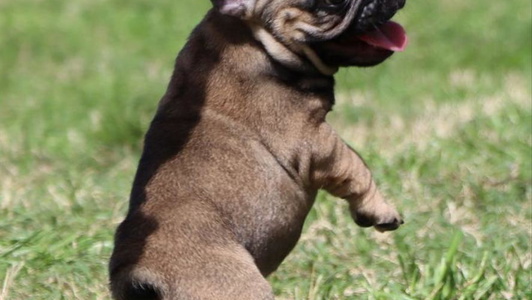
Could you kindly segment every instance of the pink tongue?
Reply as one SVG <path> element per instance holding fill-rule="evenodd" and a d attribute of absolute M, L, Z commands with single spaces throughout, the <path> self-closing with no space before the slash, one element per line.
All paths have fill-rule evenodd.
<path fill-rule="evenodd" d="M 359 39 L 375 47 L 380 48 L 386 49 L 392 51 L 404 51 L 408 43 L 408 38 L 404 29 L 400 24 L 390 21 L 389 21 L 373 31 L 365 33 L 356 37 Z"/>

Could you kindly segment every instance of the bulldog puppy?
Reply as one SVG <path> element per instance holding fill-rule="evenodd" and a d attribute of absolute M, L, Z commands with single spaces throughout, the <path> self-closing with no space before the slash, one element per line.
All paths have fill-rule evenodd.
<path fill-rule="evenodd" d="M 363 160 L 341 140 L 324 119 L 334 104 L 334 75 L 340 66 L 374 66 L 405 47 L 406 36 L 401 26 L 388 20 L 404 5 L 404 0 L 212 0 L 214 7 L 194 31 L 176 61 L 174 73 L 145 138 L 145 145 L 131 193 L 129 212 L 117 230 L 110 266 L 111 289 L 114 299 L 217 299 L 273 299 L 274 295 L 265 278 L 276 269 L 298 241 L 304 222 L 319 189 L 324 189 L 333 195 L 347 200 L 353 219 L 358 225 L 384 231 L 397 229 L 403 222 L 396 210 L 385 202 Z"/>

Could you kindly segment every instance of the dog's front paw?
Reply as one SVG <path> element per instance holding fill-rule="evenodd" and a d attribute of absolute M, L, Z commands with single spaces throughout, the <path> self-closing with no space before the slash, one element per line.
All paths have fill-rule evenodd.
<path fill-rule="evenodd" d="M 361 208 L 355 210 L 351 210 L 352 216 L 356 224 L 362 227 L 375 227 L 375 229 L 381 232 L 396 230 L 400 225 L 404 224 L 403 220 L 397 211 L 391 206 L 385 203 L 371 207 Z"/>

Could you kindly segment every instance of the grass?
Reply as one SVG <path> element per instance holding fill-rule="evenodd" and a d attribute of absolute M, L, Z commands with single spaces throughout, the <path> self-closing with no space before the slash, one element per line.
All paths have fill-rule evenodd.
<path fill-rule="evenodd" d="M 374 69 L 347 69 L 338 74 L 338 103 L 330 120 L 345 139 L 364 155 L 384 191 L 402 211 L 408 223 L 395 233 L 383 234 L 356 227 L 350 219 L 344 203 L 322 193 L 310 215 L 300 243 L 270 281 L 280 299 L 531 299 L 532 176 L 531 3 L 525 0 L 477 2 L 452 0 L 435 2 L 411 0 L 397 19 L 407 27 L 411 41 L 409 49 Z M 211 4 L 207 1 L 185 0 L 124 1 L 0 0 L 0 237 L 0 299 L 108 299 L 106 269 L 114 229 L 124 216 L 130 185 L 140 153 L 142 137 L 166 86 L 175 56 L 191 30 Z"/>

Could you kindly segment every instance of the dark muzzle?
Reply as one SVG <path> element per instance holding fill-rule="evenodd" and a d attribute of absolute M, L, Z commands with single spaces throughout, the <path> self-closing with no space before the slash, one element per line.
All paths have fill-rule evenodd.
<path fill-rule="evenodd" d="M 404 7 L 406 0 L 364 0 L 359 7 L 353 22 L 349 30 L 350 32 L 361 33 L 371 30 L 380 26 L 392 18 L 398 10 Z"/>

